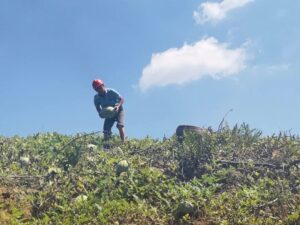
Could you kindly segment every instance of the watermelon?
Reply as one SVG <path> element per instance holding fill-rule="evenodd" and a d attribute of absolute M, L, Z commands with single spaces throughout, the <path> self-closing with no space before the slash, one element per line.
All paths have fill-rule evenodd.
<path fill-rule="evenodd" d="M 101 116 L 106 119 L 112 118 L 117 115 L 115 114 L 117 113 L 115 109 L 113 108 L 115 107 L 109 106 L 104 108 L 103 108 L 100 113 L 100 117 Z"/>
<path fill-rule="evenodd" d="M 187 201 L 181 201 L 177 208 L 176 212 L 177 216 L 181 217 L 187 214 L 193 214 L 194 210 L 195 212 L 195 207 L 191 202 Z"/>
<path fill-rule="evenodd" d="M 128 162 L 125 160 L 123 160 L 119 162 L 116 167 L 116 173 L 118 174 L 122 174 L 120 173 L 124 172 L 128 171 L 128 166 L 129 168 Z"/>
<path fill-rule="evenodd" d="M 59 168 L 55 167 L 52 167 L 48 168 L 48 174 L 61 174 L 62 172 L 63 171 Z"/>
<path fill-rule="evenodd" d="M 77 196 L 74 200 L 74 201 L 76 204 L 80 204 L 86 201 L 87 201 L 88 197 L 85 195 L 81 195 Z"/>
<path fill-rule="evenodd" d="M 20 157 L 20 163 L 23 165 L 28 165 L 30 162 L 30 158 L 26 156 L 22 156 L 24 157 Z"/>
<path fill-rule="evenodd" d="M 93 144 L 88 144 L 87 147 L 89 150 L 97 150 L 97 146 Z"/>

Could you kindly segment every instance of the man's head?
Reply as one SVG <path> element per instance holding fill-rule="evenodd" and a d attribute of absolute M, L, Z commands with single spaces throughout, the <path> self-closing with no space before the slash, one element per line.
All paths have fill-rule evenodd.
<path fill-rule="evenodd" d="M 97 79 L 93 81 L 92 85 L 95 91 L 101 94 L 103 94 L 107 91 L 105 89 L 104 82 L 102 80 L 98 79 Z"/>

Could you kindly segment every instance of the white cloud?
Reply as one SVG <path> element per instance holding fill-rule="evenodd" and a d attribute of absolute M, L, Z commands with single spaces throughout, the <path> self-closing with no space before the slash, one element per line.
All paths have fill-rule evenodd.
<path fill-rule="evenodd" d="M 139 87 L 143 92 L 154 86 L 165 86 L 173 84 L 180 85 L 200 79 L 205 76 L 210 76 L 216 79 L 231 76 L 238 73 L 246 67 L 246 60 L 247 56 L 245 48 L 229 49 L 228 44 L 224 43 L 219 43 L 215 38 L 211 37 L 212 38 L 205 38 L 192 45 L 184 44 L 184 46 L 180 48 L 172 48 L 165 51 L 165 52 L 153 54 L 150 64 L 144 68 L 139 83 Z"/>
<path fill-rule="evenodd" d="M 200 5 L 198 9 L 198 11 L 194 11 L 193 15 L 195 20 L 198 24 L 202 24 L 206 22 L 217 22 L 225 18 L 228 12 L 236 8 L 242 7 L 251 2 L 255 0 L 224 0 L 221 2 L 205 2 Z"/>

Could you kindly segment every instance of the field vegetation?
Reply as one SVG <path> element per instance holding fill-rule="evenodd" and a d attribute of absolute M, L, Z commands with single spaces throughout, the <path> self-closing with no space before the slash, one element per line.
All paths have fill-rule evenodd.
<path fill-rule="evenodd" d="M 219 224 L 245 224 L 249 225 L 300 224 L 300 138 L 296 135 L 282 133 L 266 136 L 256 129 L 251 129 L 246 123 L 232 127 L 225 126 L 216 131 L 208 130 L 200 134 L 186 132 L 182 143 L 178 142 L 176 136 L 159 140 L 148 137 L 143 139 L 130 139 L 124 144 L 120 143 L 118 137 L 114 137 L 108 142 L 104 143 L 102 137 L 97 133 L 89 135 L 85 134 L 67 135 L 55 133 L 40 133 L 26 137 L 0 137 L 0 224 L 34 224 L 38 225 L 49 224 L 57 225 L 80 224 L 138 224 L 142 225 L 153 224 L 196 224 L 200 225 Z M 103 145 L 111 147 L 104 150 Z"/>

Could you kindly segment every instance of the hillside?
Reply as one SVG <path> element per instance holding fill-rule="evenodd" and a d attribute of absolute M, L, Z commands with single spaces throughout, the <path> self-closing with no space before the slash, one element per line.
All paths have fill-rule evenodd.
<path fill-rule="evenodd" d="M 185 133 L 184 143 L 179 143 L 175 137 L 163 140 L 145 139 L 131 139 L 122 145 L 115 136 L 109 143 L 105 143 L 99 134 L 79 134 L 71 136 L 54 133 L 40 133 L 24 138 L 18 136 L 10 137 L 0 137 L 0 224 L 119 224 L 196 224 L 200 225 L 217 224 L 300 224 L 300 138 L 296 135 L 280 133 L 272 136 L 264 136 L 258 131 L 244 124 L 232 127 L 225 127 L 218 131 L 208 131 L 201 134 Z M 102 144 L 109 144 L 110 150 L 104 150 Z"/>

